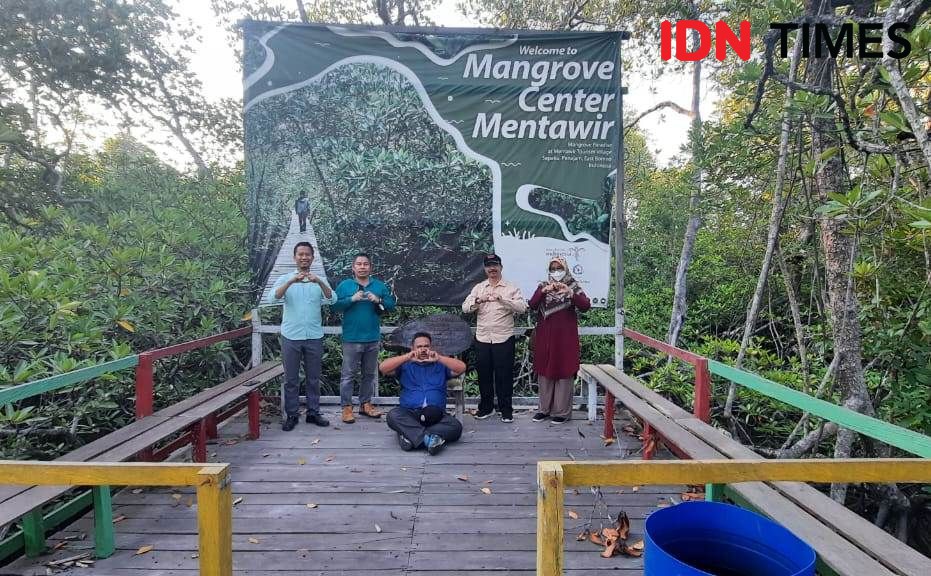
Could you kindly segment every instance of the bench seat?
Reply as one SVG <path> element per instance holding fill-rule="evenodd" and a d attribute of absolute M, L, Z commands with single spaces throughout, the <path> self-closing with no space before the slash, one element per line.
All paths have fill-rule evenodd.
<path fill-rule="evenodd" d="M 811 545 L 817 551 L 820 571 L 845 576 L 925 576 L 931 573 L 931 560 L 886 532 L 870 523 L 807 484 L 795 482 L 748 482 L 727 485 L 727 494 L 740 505 L 751 508 L 781 524 Z M 706 459 L 762 459 L 762 457 L 648 388 L 637 380 L 609 365 L 583 365 L 580 372 L 584 380 L 600 385 L 622 403 L 628 411 L 643 422 L 645 447 L 655 441 L 653 434 L 658 435 L 673 452 L 683 458 Z"/>

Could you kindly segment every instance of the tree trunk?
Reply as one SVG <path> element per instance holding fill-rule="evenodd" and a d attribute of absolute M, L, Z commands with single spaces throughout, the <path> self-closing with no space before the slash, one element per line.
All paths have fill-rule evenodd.
<path fill-rule="evenodd" d="M 701 72 L 701 61 L 697 60 L 693 66 L 692 82 L 691 125 L 691 142 L 693 170 L 691 195 L 689 201 L 689 218 L 685 231 L 679 262 L 677 266 L 672 310 L 666 340 L 671 345 L 675 346 L 684 321 L 687 308 L 687 273 L 693 254 L 694 246 L 701 223 L 701 202 L 703 177 L 702 168 L 702 152 L 700 102 Z M 692 31 L 692 45 L 697 46 L 699 42 L 698 31 Z"/>
<path fill-rule="evenodd" d="M 857 249 L 855 238 L 848 233 L 846 222 L 822 214 L 819 218 L 824 260 L 827 297 L 826 305 L 831 322 L 836 368 L 836 382 L 842 392 L 843 407 L 872 416 L 873 409 L 865 383 L 861 357 L 861 333 L 858 315 L 858 303 L 853 293 L 851 272 Z M 831 193 L 845 194 L 849 183 L 842 154 L 834 154 L 815 170 L 815 188 L 822 203 L 827 202 Z M 837 136 L 835 120 L 832 116 L 816 115 L 812 117 L 812 158 L 825 158 L 825 151 L 842 145 Z M 814 58 L 809 61 L 809 83 L 832 91 L 835 63 L 832 58 Z M 850 458 L 857 433 L 841 427 L 837 433 L 834 458 Z M 846 499 L 847 485 L 834 484 L 831 490 L 831 497 L 841 503 Z M 816 13 L 830 12 L 830 7 L 812 6 Z"/>
<path fill-rule="evenodd" d="M 795 80 L 797 64 L 801 48 L 801 40 L 796 40 L 789 66 L 789 83 L 787 87 L 783 107 L 776 177 L 773 190 L 773 198 L 767 238 L 767 244 L 757 283 L 746 318 L 740 347 L 735 364 L 735 368 L 740 368 L 748 346 L 760 308 L 764 289 L 767 283 L 774 253 L 777 248 L 779 233 L 786 203 L 783 199 L 783 192 L 788 154 L 788 148 L 791 125 L 791 104 L 795 93 L 792 84 Z M 736 383 L 731 381 L 724 409 L 724 418 L 731 422 L 733 417 L 732 412 L 733 404 L 736 394 Z"/>

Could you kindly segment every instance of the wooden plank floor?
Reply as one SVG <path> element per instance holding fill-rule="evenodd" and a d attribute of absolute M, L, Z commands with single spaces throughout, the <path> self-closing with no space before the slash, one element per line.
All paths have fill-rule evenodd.
<path fill-rule="evenodd" d="M 403 453 L 383 420 L 360 419 L 352 425 L 339 424 L 335 407 L 323 407 L 334 425 L 324 429 L 302 423 L 291 433 L 282 432 L 276 420 L 264 424 L 260 441 L 241 440 L 246 431 L 243 417 L 221 430 L 220 441 L 210 447 L 210 460 L 231 463 L 234 497 L 233 529 L 234 567 L 237 575 L 270 576 L 288 572 L 324 576 L 403 576 L 476 576 L 493 572 L 521 576 L 534 574 L 536 517 L 535 464 L 540 459 L 639 459 L 639 440 L 626 436 L 607 448 L 600 439 L 601 423 L 590 424 L 580 411 L 569 424 L 533 423 L 529 412 L 517 412 L 515 421 L 508 425 L 495 418 L 479 421 L 466 414 L 462 439 L 434 457 L 422 451 Z M 117 554 L 90 567 L 54 572 L 58 574 L 92 574 L 102 576 L 195 576 L 197 540 L 196 504 L 190 491 L 148 488 L 124 491 L 114 498 L 117 535 Z M 623 557 L 601 558 L 597 546 L 574 538 L 591 516 L 596 526 L 625 509 L 632 521 L 632 542 L 641 536 L 644 517 L 657 508 L 676 501 L 681 487 L 648 486 L 605 489 L 597 500 L 590 490 L 569 491 L 566 496 L 566 575 L 605 570 L 630 576 L 642 573 L 642 560 Z M 45 563 L 93 549 L 93 526 L 89 515 L 48 540 L 50 546 L 67 542 L 55 553 L 32 560 L 23 559 L 0 569 L 0 574 L 46 575 Z M 150 553 L 134 555 L 141 546 L 154 546 Z M 567 516 L 570 510 L 580 515 L 577 521 Z M 618 420 L 618 431 L 627 422 Z"/>

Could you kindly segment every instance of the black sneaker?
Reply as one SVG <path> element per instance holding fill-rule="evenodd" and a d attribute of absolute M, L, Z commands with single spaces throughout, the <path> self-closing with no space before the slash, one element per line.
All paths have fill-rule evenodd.
<path fill-rule="evenodd" d="M 315 414 L 307 413 L 305 419 L 306 423 L 311 423 L 316 425 L 320 427 L 326 427 L 330 424 L 328 420 L 319 414 Z"/>
<path fill-rule="evenodd" d="M 413 443 L 400 433 L 398 433 L 398 442 L 400 446 L 403 451 L 410 451 L 414 449 Z"/>
<path fill-rule="evenodd" d="M 282 430 L 287 432 L 293 430 L 297 424 L 299 419 L 297 415 L 292 416 L 288 416 L 282 426 Z"/>
<path fill-rule="evenodd" d="M 482 420 L 487 418 L 491 416 L 494 412 L 495 411 L 491 411 L 483 412 L 480 411 L 475 413 L 473 417 L 478 420 Z"/>
<path fill-rule="evenodd" d="M 430 455 L 435 455 L 440 452 L 445 445 L 445 440 L 441 437 L 437 435 L 431 434 L 426 434 L 424 438 L 424 442 Z"/>
<path fill-rule="evenodd" d="M 513 415 L 503 415 L 502 413 L 501 420 L 504 423 L 512 423 L 514 419 L 513 420 Z"/>
<path fill-rule="evenodd" d="M 540 422 L 545 420 L 549 418 L 549 416 L 550 415 L 539 412 L 533 416 L 532 421 L 535 422 Z"/>
<path fill-rule="evenodd" d="M 561 417 L 552 417 L 551 420 L 553 423 L 562 424 L 560 423 L 565 423 L 568 419 L 569 418 Z"/>

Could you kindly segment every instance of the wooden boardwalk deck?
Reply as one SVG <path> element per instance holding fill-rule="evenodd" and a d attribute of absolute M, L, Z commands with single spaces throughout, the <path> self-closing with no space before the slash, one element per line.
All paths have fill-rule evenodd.
<path fill-rule="evenodd" d="M 383 420 L 362 419 L 351 425 L 339 424 L 334 406 L 324 407 L 334 425 L 324 429 L 301 423 L 292 433 L 282 433 L 276 419 L 264 425 L 260 441 L 242 440 L 247 426 L 241 417 L 222 430 L 218 443 L 210 447 L 210 460 L 231 463 L 234 495 L 233 529 L 234 567 L 237 575 L 268 576 L 291 572 L 312 576 L 467 576 L 492 573 L 526 576 L 534 573 L 536 516 L 535 463 L 542 459 L 619 459 L 640 457 L 638 439 L 624 436 L 615 444 L 606 448 L 600 438 L 600 423 L 590 424 L 580 412 L 570 424 L 532 423 L 528 412 L 518 412 L 512 425 L 493 418 L 481 422 L 465 415 L 463 439 L 433 458 L 422 451 L 403 453 Z M 189 492 L 149 488 L 123 491 L 115 499 L 117 554 L 92 566 L 51 572 L 57 574 L 92 574 L 102 576 L 195 576 L 197 569 L 196 503 Z M 565 506 L 579 515 L 578 521 L 567 516 L 566 569 L 569 576 L 605 570 L 630 576 L 642 573 L 642 560 L 627 557 L 601 558 L 597 546 L 574 539 L 592 513 L 596 498 L 588 491 L 568 492 Z M 658 507 L 676 501 L 680 487 L 606 489 L 594 523 L 623 509 L 632 518 L 632 542 L 641 535 L 643 518 Z M 0 569 L 1 575 L 46 575 L 48 562 L 93 550 L 92 525 L 89 515 L 48 540 L 50 546 L 65 542 L 56 552 L 33 560 L 23 559 Z M 142 546 L 153 546 L 149 553 L 134 555 Z M 617 421 L 618 431 L 628 422 Z"/>

